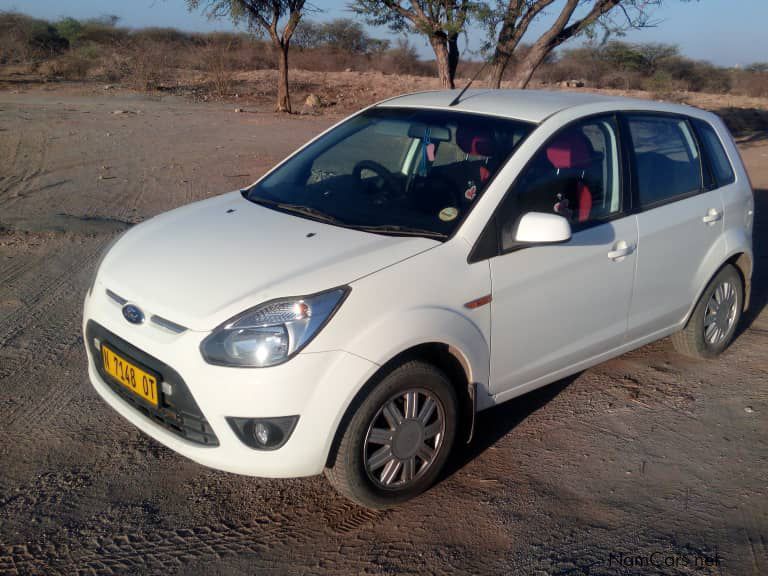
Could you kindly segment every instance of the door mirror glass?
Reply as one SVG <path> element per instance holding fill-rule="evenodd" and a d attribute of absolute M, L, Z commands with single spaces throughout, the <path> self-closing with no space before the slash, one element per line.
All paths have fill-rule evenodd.
<path fill-rule="evenodd" d="M 518 223 L 514 241 L 522 243 L 556 243 L 568 241 L 571 237 L 571 229 L 569 221 L 564 217 L 558 214 L 545 213 L 539 212 L 528 212 L 521 217 Z"/>

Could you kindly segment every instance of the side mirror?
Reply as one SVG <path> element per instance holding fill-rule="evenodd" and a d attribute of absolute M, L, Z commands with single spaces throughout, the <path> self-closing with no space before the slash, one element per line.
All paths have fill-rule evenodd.
<path fill-rule="evenodd" d="M 528 212 L 521 217 L 518 223 L 515 238 L 515 242 L 526 243 L 556 243 L 568 241 L 572 237 L 571 228 L 567 219 L 560 215 L 556 214 L 537 212 Z"/>

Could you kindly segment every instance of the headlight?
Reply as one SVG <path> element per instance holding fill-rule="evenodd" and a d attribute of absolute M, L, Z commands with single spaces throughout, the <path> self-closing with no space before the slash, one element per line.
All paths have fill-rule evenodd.
<path fill-rule="evenodd" d="M 121 237 L 125 234 L 126 230 L 117 234 L 109 241 L 107 243 L 105 247 L 102 251 L 96 263 L 90 283 L 88 290 L 88 297 L 92 295 L 93 290 L 99 270 L 104 259 L 108 253 Z"/>
<path fill-rule="evenodd" d="M 241 367 L 263 367 L 275 365 L 287 360 L 307 345 L 333 315 L 349 292 L 349 288 L 343 287 L 304 297 L 273 300 L 246 311 L 217 328 L 201 343 L 201 353 L 206 362 L 217 365 Z"/>

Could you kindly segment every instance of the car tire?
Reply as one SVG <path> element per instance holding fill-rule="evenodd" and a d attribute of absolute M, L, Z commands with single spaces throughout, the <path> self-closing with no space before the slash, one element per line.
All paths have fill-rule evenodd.
<path fill-rule="evenodd" d="M 715 276 L 706 287 L 685 327 L 671 337 L 674 347 L 679 353 L 695 358 L 703 359 L 716 357 L 726 349 L 733 338 L 742 313 L 744 293 L 743 281 L 741 276 L 734 266 L 727 263 Z"/>
<path fill-rule="evenodd" d="M 418 360 L 408 360 L 393 368 L 364 396 L 358 399 L 351 409 L 351 417 L 343 431 L 332 463 L 325 471 L 326 477 L 338 492 L 361 506 L 374 509 L 389 508 L 413 498 L 425 491 L 436 481 L 448 458 L 456 436 L 458 405 L 456 392 L 449 378 L 434 365 Z"/>

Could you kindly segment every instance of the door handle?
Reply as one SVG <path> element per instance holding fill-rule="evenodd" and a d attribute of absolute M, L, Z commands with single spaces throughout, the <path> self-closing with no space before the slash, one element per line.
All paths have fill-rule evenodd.
<path fill-rule="evenodd" d="M 635 246 L 629 244 L 623 240 L 616 243 L 611 251 L 608 252 L 608 258 L 614 261 L 621 261 L 627 256 L 634 252 Z"/>
<path fill-rule="evenodd" d="M 701 220 L 706 224 L 710 224 L 714 223 L 718 221 L 722 218 L 722 212 L 714 208 L 710 208 L 707 213 Z"/>

